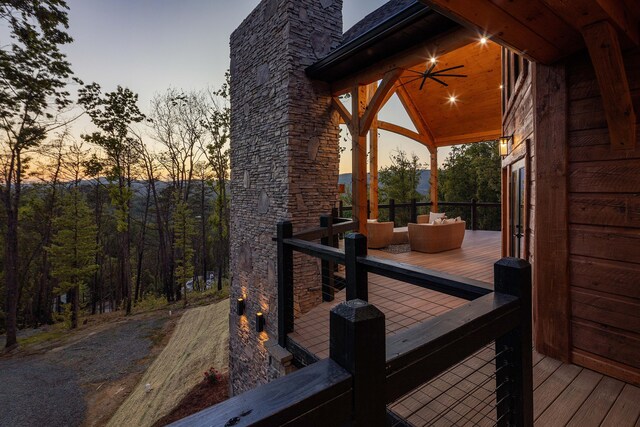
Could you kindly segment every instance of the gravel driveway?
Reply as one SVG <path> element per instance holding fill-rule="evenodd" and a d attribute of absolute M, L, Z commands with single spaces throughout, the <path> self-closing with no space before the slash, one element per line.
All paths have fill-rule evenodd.
<path fill-rule="evenodd" d="M 151 336 L 162 328 L 167 318 L 138 319 L 132 318 L 101 331 L 90 334 L 79 341 L 67 346 L 59 347 L 39 355 L 0 359 L 0 427 L 43 426 L 77 426 L 82 424 L 86 407 L 84 398 L 85 386 L 109 382 L 135 372 L 143 372 L 146 368 L 149 362 L 138 362 L 148 355 L 153 345 Z"/>

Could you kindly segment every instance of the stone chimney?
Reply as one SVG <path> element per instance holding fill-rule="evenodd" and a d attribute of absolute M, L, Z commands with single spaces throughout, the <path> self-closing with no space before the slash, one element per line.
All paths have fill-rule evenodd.
<path fill-rule="evenodd" d="M 277 342 L 277 258 L 275 237 L 277 221 L 290 220 L 294 223 L 294 231 L 319 224 L 319 216 L 330 211 L 335 204 L 339 169 L 339 128 L 337 115 L 332 112 L 329 85 L 309 80 L 305 74 L 305 68 L 325 56 L 340 43 L 342 35 L 342 0 L 263 0 L 231 36 L 231 194 L 230 251 L 231 255 L 230 374 L 232 394 L 240 393 L 289 371 L 278 362 L 289 363 L 286 352 L 266 348 Z M 294 307 L 297 316 L 321 302 L 319 263 L 315 260 L 300 256 L 295 261 Z M 264 332 L 255 332 L 255 313 L 263 311 L 266 321 Z M 246 298 L 246 307 L 244 316 L 237 316 L 235 302 L 238 297 Z"/>

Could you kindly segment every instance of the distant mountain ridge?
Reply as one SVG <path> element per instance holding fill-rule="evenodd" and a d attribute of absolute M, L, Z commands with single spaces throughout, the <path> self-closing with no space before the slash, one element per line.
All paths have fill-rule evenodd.
<path fill-rule="evenodd" d="M 417 189 L 418 193 L 422 195 L 427 195 L 430 191 L 430 180 L 431 170 L 420 170 L 420 180 Z M 352 173 L 339 174 L 339 184 L 345 184 L 346 187 L 350 188 L 352 180 Z M 370 177 L 368 173 L 368 182 L 370 182 Z"/>

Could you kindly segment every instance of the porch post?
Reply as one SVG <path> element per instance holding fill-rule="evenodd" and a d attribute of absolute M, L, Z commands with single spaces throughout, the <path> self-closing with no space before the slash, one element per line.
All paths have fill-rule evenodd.
<path fill-rule="evenodd" d="M 367 93 L 367 87 L 363 85 L 356 85 L 352 91 L 352 193 L 352 218 L 359 220 L 358 232 L 366 236 L 367 210 L 367 172 L 366 149 L 366 134 L 360 137 L 360 119 L 365 112 L 368 98 Z"/>
<path fill-rule="evenodd" d="M 428 147 L 430 154 L 430 188 L 431 208 L 431 212 L 438 212 L 438 171 L 437 148 L 435 147 Z"/>
<path fill-rule="evenodd" d="M 330 358 L 349 372 L 352 376 L 352 421 L 349 425 L 357 426 L 380 427 L 386 426 L 385 353 L 385 315 L 374 306 L 361 299 L 348 300 L 333 307 L 330 313 Z"/>
<path fill-rule="evenodd" d="M 373 120 L 369 134 L 370 152 L 370 158 L 369 169 L 371 177 L 370 186 L 370 217 L 377 220 L 379 214 L 378 209 L 378 138 L 377 113 Z M 376 81 L 370 85 L 369 94 L 370 99 L 376 91 L 378 86 Z"/>

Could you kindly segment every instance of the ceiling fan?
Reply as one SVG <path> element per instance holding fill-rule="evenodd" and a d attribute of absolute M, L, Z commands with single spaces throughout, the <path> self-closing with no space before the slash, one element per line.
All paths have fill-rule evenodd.
<path fill-rule="evenodd" d="M 450 86 L 441 78 L 462 78 L 469 77 L 465 74 L 450 74 L 447 72 L 454 70 L 459 69 L 464 67 L 464 65 L 460 65 L 439 70 L 435 70 L 436 62 L 432 61 L 427 67 L 424 72 L 421 72 L 410 69 L 406 70 L 419 75 L 404 83 L 405 85 L 413 82 L 419 80 L 421 80 L 419 87 L 419 90 L 422 90 L 427 79 L 430 79 L 446 87 Z"/>

